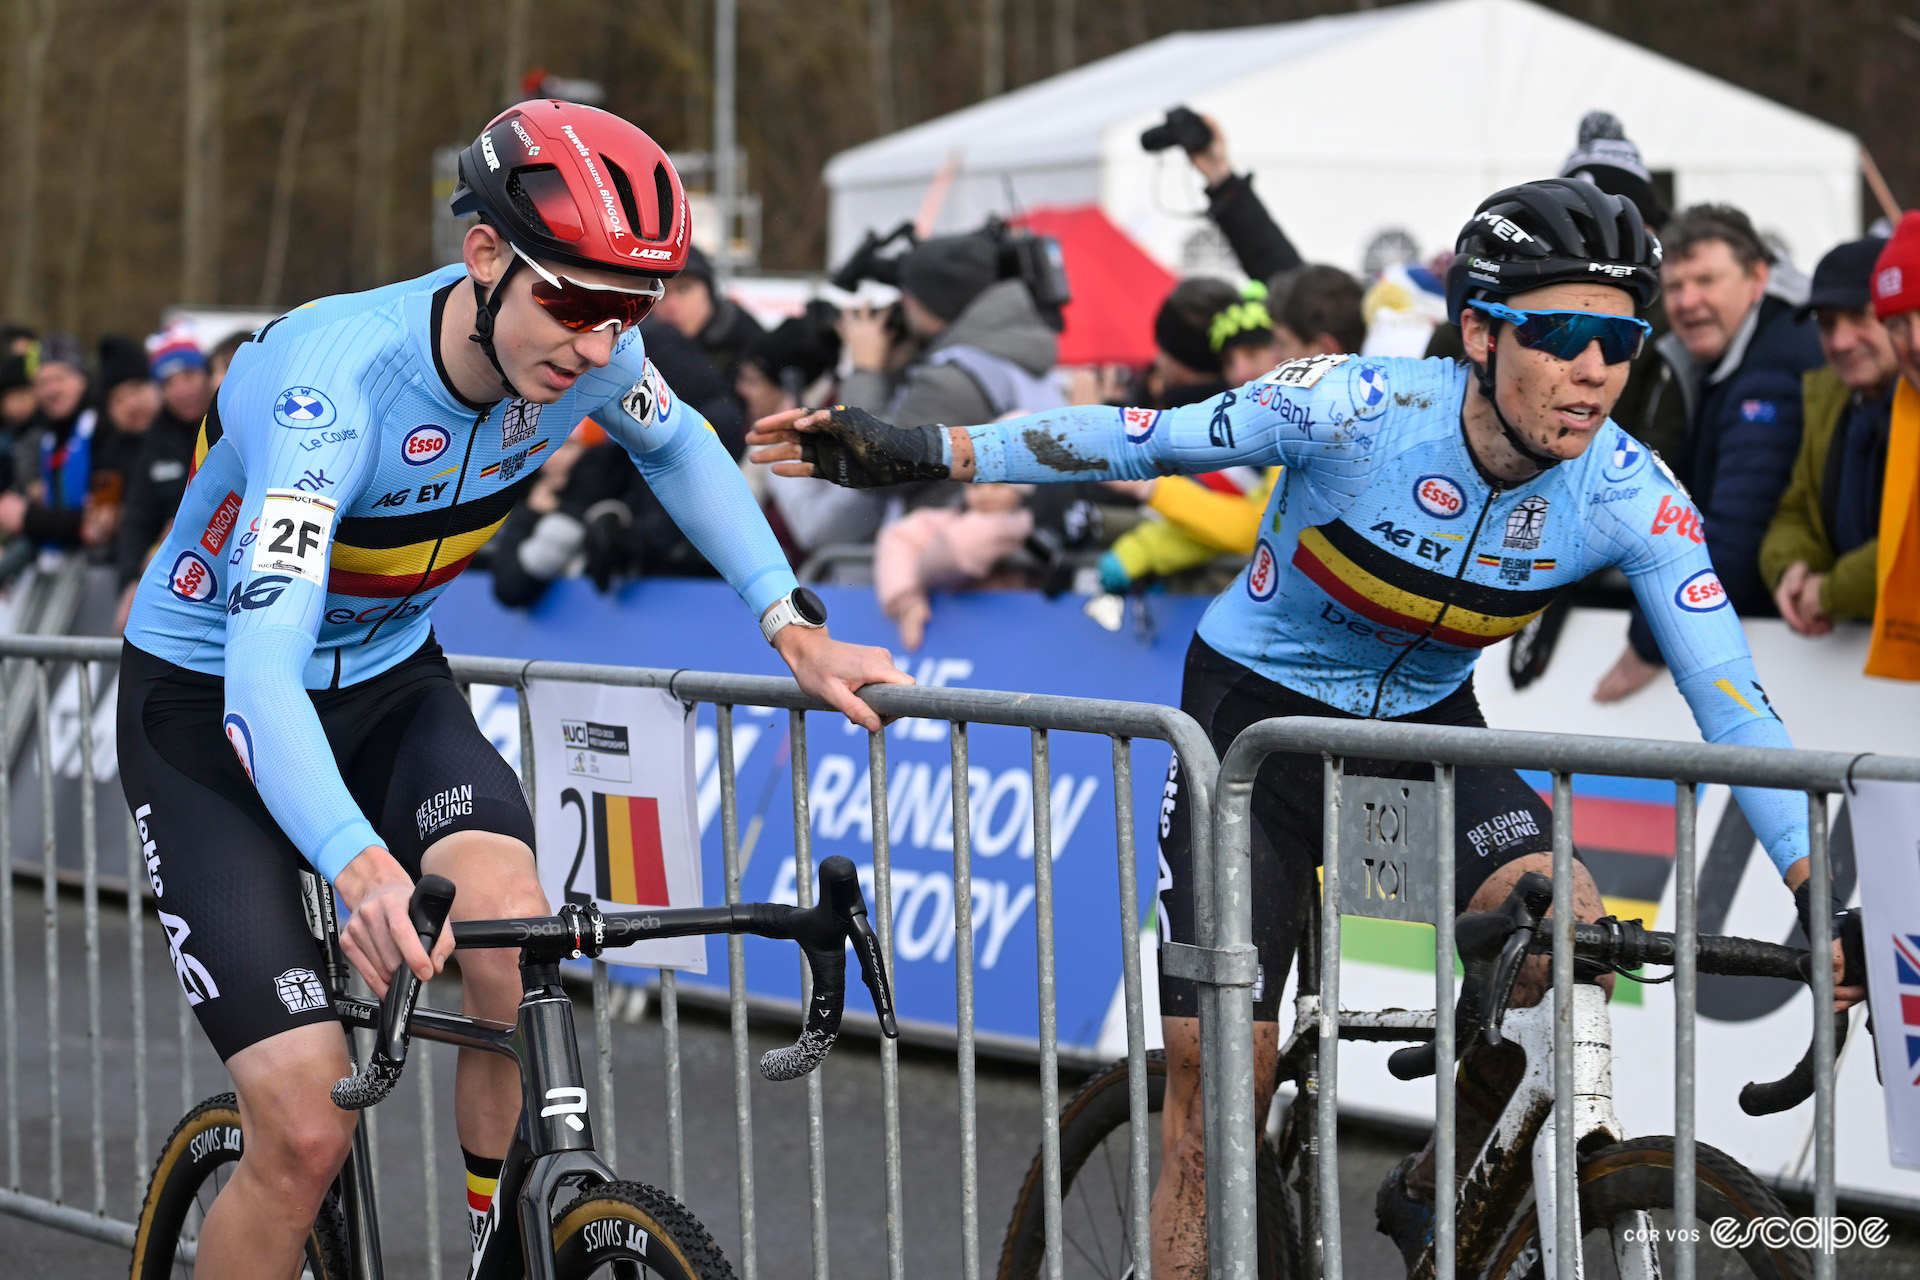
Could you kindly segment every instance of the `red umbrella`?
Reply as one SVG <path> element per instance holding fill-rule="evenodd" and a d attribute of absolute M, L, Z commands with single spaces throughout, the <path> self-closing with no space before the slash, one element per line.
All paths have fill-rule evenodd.
<path fill-rule="evenodd" d="M 1153 321 L 1158 308 L 1176 283 L 1176 277 L 1157 263 L 1094 206 L 1034 209 L 1014 220 L 1016 224 L 1059 240 L 1073 299 L 1064 309 L 1065 327 L 1060 340 L 1060 365 L 1120 364 L 1143 367 L 1154 359 Z"/>

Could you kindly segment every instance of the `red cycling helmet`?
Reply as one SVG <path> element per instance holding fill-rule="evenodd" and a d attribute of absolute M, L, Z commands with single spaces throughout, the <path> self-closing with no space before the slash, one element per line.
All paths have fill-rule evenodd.
<path fill-rule="evenodd" d="M 688 204 L 683 185 L 665 151 L 640 128 L 606 111 L 575 103 L 542 98 L 519 103 L 498 115 L 458 158 L 458 181 L 450 204 L 455 215 L 480 214 L 525 254 L 560 264 L 660 278 L 678 274 L 686 265 L 691 242 Z"/>

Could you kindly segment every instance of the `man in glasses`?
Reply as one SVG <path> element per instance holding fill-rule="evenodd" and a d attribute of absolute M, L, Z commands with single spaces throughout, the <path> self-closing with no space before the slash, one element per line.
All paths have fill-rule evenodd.
<path fill-rule="evenodd" d="M 818 599 L 800 589 L 727 449 L 649 365 L 636 327 L 690 253 L 687 197 L 668 157 L 642 130 L 601 110 L 557 101 L 526 101 L 498 116 L 460 157 L 453 211 L 479 216 L 464 238 L 462 261 L 410 282 L 310 303 L 264 326 L 238 352 L 201 429 L 193 476 L 170 534 L 137 588 L 122 662 L 118 753 L 178 977 L 238 1089 L 246 1151 L 203 1225 L 197 1275 L 292 1275 L 320 1199 L 347 1152 L 356 1116 L 333 1107 L 327 1089 L 349 1069 L 344 1042 L 317 975 L 322 957 L 303 917 L 302 868 L 322 873 L 351 912 L 342 946 L 376 993 L 402 964 L 429 978 L 452 950 L 449 930 L 429 957 L 406 920 L 413 879 L 431 871 L 456 882 L 455 919 L 540 915 L 548 910 L 534 867 L 532 819 L 515 776 L 477 728 L 430 630 L 432 603 L 495 531 L 575 424 L 589 414 L 628 451 L 663 504 L 741 596 L 804 688 L 872 730 L 880 721 L 854 694 L 862 684 L 907 682 L 883 651 L 831 640 Z M 521 1105 L 513 1063 L 462 1051 L 455 1100 L 478 1247 L 496 1219 L 490 1196 Z M 511 1023 L 521 990 L 513 951 L 463 957 L 465 1010 Z"/>
<path fill-rule="evenodd" d="M 1557 177 L 1493 194 L 1462 230 L 1448 277 L 1449 313 L 1462 326 L 1467 362 L 1322 355 L 1294 361 L 1204 402 L 1159 412 L 1094 406 L 1053 411 L 988 426 L 895 430 L 859 412 L 797 410 L 762 420 L 749 440 L 776 470 L 859 486 L 942 478 L 1029 482 L 1134 478 L 1284 464 L 1247 570 L 1204 617 L 1189 653 L 1182 701 L 1222 753 L 1244 727 L 1271 716 L 1308 715 L 1483 726 L 1470 678 L 1481 649 L 1515 633 L 1565 589 L 1606 565 L 1623 568 L 1655 624 L 1706 739 L 1785 747 L 1789 741 L 1758 683 L 1742 632 L 1708 561 L 1697 511 L 1663 465 L 1608 418 L 1648 328 L 1637 316 L 1658 294 L 1660 251 L 1635 207 L 1585 181 Z M 1321 853 L 1322 764 L 1317 756 L 1269 756 L 1255 784 L 1253 897 L 1260 968 L 1254 992 L 1261 1107 L 1273 1090 L 1277 1008 Z M 1205 1249 L 1196 990 L 1191 983 L 1161 974 L 1160 994 L 1169 1070 L 1161 1177 L 1155 1191 L 1155 1275 L 1200 1276 Z M 1525 871 L 1550 872 L 1551 816 L 1545 803 L 1514 770 L 1456 769 L 1456 911 L 1496 906 Z M 1188 795 L 1175 769 L 1161 830 L 1160 939 L 1194 942 Z M 1806 878 L 1805 800 L 1791 794 L 1736 788 L 1753 827 L 1791 886 Z M 1430 1156 L 1405 1162 L 1382 1189 L 1382 1225 L 1413 1260 L 1430 1240 L 1432 1168 Z M 1483 1053 L 1465 1060 L 1463 1116 L 1485 1116 L 1513 1085 Z M 1602 901 L 1585 867 L 1576 867 L 1575 899 L 1582 919 L 1598 918 Z M 1548 984 L 1544 961 L 1523 972 L 1514 1003 L 1537 1003 Z M 1394 777 L 1425 776 L 1416 766 L 1348 761 L 1350 772 Z"/>

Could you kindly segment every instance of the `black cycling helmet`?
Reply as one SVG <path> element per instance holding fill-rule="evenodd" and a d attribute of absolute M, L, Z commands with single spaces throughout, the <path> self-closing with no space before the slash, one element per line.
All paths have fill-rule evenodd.
<path fill-rule="evenodd" d="M 1502 297 L 1561 282 L 1588 281 L 1621 287 L 1634 298 L 1637 310 L 1649 307 L 1660 291 L 1661 248 L 1635 205 L 1582 179 L 1550 177 L 1501 190 L 1484 200 L 1457 237 L 1455 256 L 1447 272 L 1448 317 L 1458 325 L 1469 297 Z"/>

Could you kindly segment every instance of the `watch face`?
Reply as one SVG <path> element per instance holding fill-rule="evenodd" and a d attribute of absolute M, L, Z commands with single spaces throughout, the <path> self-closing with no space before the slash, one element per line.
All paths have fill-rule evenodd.
<path fill-rule="evenodd" d="M 827 612 L 824 604 L 818 596 L 808 588 L 803 587 L 795 589 L 790 598 L 801 621 L 808 625 L 817 626 L 824 625 L 827 619 Z"/>

